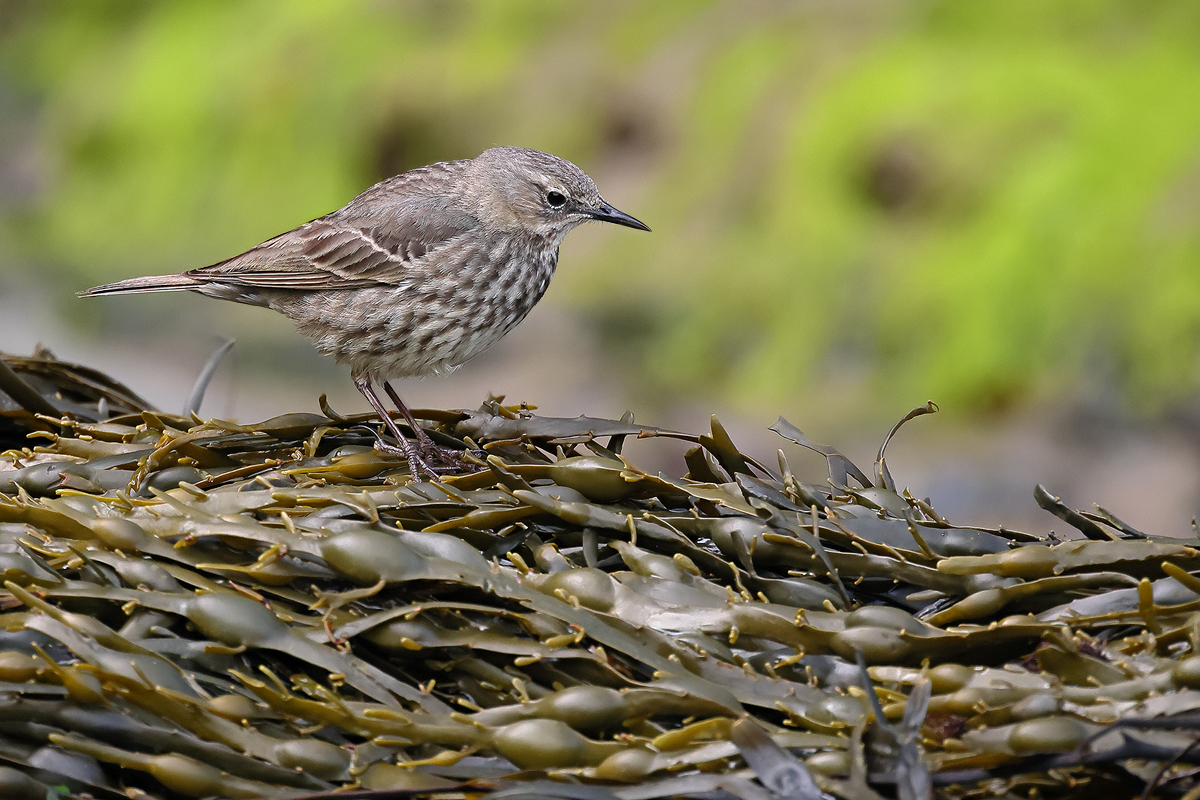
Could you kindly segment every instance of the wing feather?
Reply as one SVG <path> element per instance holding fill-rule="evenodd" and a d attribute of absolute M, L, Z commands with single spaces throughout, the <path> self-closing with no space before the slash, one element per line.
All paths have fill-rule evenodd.
<path fill-rule="evenodd" d="M 406 173 L 373 186 L 342 209 L 276 237 L 226 261 L 183 273 L 200 281 L 254 288 L 307 290 L 354 288 L 400 284 L 414 263 L 430 257 L 480 226 L 478 218 L 453 208 L 453 168 L 462 162 L 452 162 Z"/>

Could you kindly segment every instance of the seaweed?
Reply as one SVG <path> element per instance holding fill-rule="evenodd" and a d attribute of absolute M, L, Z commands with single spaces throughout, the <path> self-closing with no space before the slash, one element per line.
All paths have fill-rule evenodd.
<path fill-rule="evenodd" d="M 590 417 L 545 418 L 492 397 L 474 412 L 418 411 L 440 442 L 474 451 L 462 472 L 415 482 L 404 463 L 373 450 L 369 416 L 294 413 L 251 425 L 161 413 L 103 374 L 53 360 L 4 358 L 0 379 L 0 569 L 0 793 L 7 797 L 353 797 L 357 796 L 610 798 L 703 797 L 792 798 L 963 797 L 981 792 L 1063 798 L 1119 788 L 1174 796 L 1197 792 L 1195 733 L 1200 704 L 1200 551 L 1193 542 L 1138 531 L 1109 514 L 1071 510 L 1038 486 L 1035 501 L 1080 531 L 1076 539 L 952 524 L 926 501 L 899 490 L 883 459 L 886 445 L 906 421 L 937 410 L 931 403 L 912 411 L 886 434 L 870 476 L 833 447 L 816 444 L 782 417 L 772 430 L 827 457 L 830 478 L 824 486 L 799 482 L 781 450 L 774 469 L 739 449 L 716 417 L 703 435 Z M 679 440 L 690 446 L 677 476 L 648 474 L 620 452 L 627 437 Z"/>

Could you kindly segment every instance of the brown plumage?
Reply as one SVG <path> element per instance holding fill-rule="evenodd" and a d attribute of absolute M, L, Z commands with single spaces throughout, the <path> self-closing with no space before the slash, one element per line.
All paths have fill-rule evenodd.
<path fill-rule="evenodd" d="M 224 262 L 174 275 L 135 278 L 82 291 L 79 296 L 166 291 L 192 291 L 212 297 L 271 308 L 289 317 L 320 351 L 349 366 L 356 385 L 396 436 L 415 476 L 432 472 L 431 458 L 454 461 L 454 455 L 433 444 L 386 381 L 450 370 L 490 347 L 522 320 L 543 295 L 556 267 L 559 244 L 568 232 L 584 221 L 599 220 L 649 230 L 644 224 L 608 205 L 585 172 L 564 159 L 535 150 L 503 146 L 488 150 L 473 159 L 428 165 L 377 183 L 340 209 L 265 242 Z M 401 435 L 371 386 L 381 382 L 418 437 L 416 447 Z"/>

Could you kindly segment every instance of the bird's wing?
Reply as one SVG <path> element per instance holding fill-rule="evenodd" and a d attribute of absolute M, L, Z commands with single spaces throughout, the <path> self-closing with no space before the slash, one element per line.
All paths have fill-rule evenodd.
<path fill-rule="evenodd" d="M 448 207 L 445 198 L 433 194 L 397 197 L 396 187 L 385 182 L 369 190 L 343 209 L 294 229 L 228 260 L 184 273 L 189 277 L 204 281 L 256 288 L 310 290 L 353 288 L 400 284 L 413 263 L 430 256 L 479 226 L 479 219 Z"/>

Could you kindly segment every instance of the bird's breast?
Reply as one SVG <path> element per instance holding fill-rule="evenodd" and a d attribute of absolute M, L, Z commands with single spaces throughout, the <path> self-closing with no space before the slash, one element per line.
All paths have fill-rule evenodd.
<path fill-rule="evenodd" d="M 515 237 L 495 238 L 480 237 L 446 246 L 413 263 L 403 278 L 394 285 L 299 294 L 286 308 L 281 307 L 316 344 L 319 350 L 351 365 L 356 374 L 380 379 L 445 371 L 459 365 L 489 348 L 522 320 L 546 292 L 556 266 L 558 248 Z"/>

